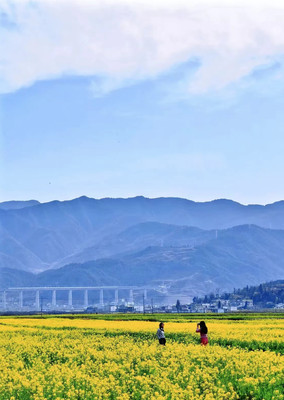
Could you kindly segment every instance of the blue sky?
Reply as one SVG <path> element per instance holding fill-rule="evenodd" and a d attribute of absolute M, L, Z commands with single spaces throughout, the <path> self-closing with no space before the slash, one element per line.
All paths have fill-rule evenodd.
<path fill-rule="evenodd" d="M 130 6 L 124 2 L 115 7 L 93 8 L 87 1 L 81 8 L 76 2 L 67 15 L 63 1 L 42 9 L 38 2 L 24 4 L 3 2 L 1 35 L 7 40 L 0 57 L 1 179 L 1 201 L 14 199 L 63 200 L 86 195 L 91 197 L 176 196 L 202 201 L 220 198 L 230 198 L 243 203 L 270 203 L 284 198 L 284 131 L 284 76 L 283 72 L 284 34 L 279 39 L 273 29 L 277 27 L 279 36 L 283 27 L 283 8 L 269 14 L 270 8 L 247 10 L 241 6 L 236 17 L 235 9 L 213 8 L 209 26 L 210 9 L 184 9 L 184 5 L 174 8 L 171 1 L 154 9 L 144 2 L 143 10 L 139 4 Z M 83 24 L 89 27 L 81 39 L 78 28 Z M 70 21 L 76 13 L 78 26 L 73 29 Z M 219 17 L 224 23 L 220 33 Z M 249 22 L 243 27 L 244 14 Z M 169 29 L 161 34 L 159 27 Z M 111 21 L 111 25 L 106 27 L 104 21 Z M 139 18 L 133 26 L 132 19 Z M 189 32 L 192 39 L 187 43 Z M 245 31 L 242 38 L 240 28 Z"/>

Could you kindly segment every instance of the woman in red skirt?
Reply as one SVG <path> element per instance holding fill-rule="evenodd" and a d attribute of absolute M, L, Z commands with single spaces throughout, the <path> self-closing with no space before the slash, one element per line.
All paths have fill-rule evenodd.
<path fill-rule="evenodd" d="M 200 333 L 201 344 L 205 346 L 206 345 L 208 344 L 208 339 L 207 335 L 208 331 L 207 327 L 204 321 L 201 321 L 201 322 L 197 324 L 197 327 L 196 332 L 199 333 Z"/>

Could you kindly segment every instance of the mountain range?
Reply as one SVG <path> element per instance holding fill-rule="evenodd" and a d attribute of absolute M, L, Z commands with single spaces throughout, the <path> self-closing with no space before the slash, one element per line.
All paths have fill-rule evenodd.
<path fill-rule="evenodd" d="M 179 198 L 163 198 L 151 199 L 140 197 L 125 199 L 113 199 L 109 198 L 98 200 L 84 197 L 68 201 L 43 203 L 37 201 L 0 203 L 0 287 L 39 285 L 43 286 L 72 285 L 149 285 L 156 286 L 166 282 L 172 291 L 200 294 L 216 289 L 227 290 L 249 284 L 256 284 L 268 280 L 284 278 L 284 201 L 264 206 L 258 205 L 245 206 L 230 200 L 224 199 L 201 203 Z"/>

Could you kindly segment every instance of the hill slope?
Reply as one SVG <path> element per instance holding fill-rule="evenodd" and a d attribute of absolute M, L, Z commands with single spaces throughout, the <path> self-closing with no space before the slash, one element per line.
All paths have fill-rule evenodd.
<path fill-rule="evenodd" d="M 65 263 L 76 261 L 81 262 L 91 258 L 108 257 L 117 252 L 119 243 L 115 237 L 132 226 L 147 222 L 156 222 L 165 224 L 182 226 L 186 225 L 208 230 L 217 229 L 224 229 L 243 224 L 254 224 L 264 227 L 279 229 L 284 229 L 284 201 L 265 206 L 255 205 L 245 206 L 229 200 L 217 200 L 210 202 L 200 203 L 178 198 L 165 198 L 149 199 L 142 197 L 138 197 L 126 199 L 103 199 L 99 200 L 82 197 L 70 201 L 43 203 L 19 209 L 0 210 L 0 234 L 2 240 L 13 240 L 26 248 L 30 255 L 29 260 L 24 266 L 21 261 L 22 252 L 15 251 L 13 257 L 2 249 L 3 253 L 1 267 L 7 266 L 7 256 L 11 268 L 20 267 L 31 271 L 42 270 L 56 266 L 61 266 Z M 122 241 L 126 247 L 120 246 L 120 252 L 135 250 L 134 242 L 122 237 Z M 147 245 L 156 244 L 156 238 L 151 244 L 149 239 Z M 142 247 L 136 246 L 136 250 Z"/>
<path fill-rule="evenodd" d="M 5 210 L 20 209 L 24 208 L 29 207 L 40 204 L 37 200 L 31 200 L 27 201 L 12 201 L 0 202 L 0 209 Z"/>
<path fill-rule="evenodd" d="M 258 284 L 264 281 L 283 278 L 284 272 L 284 231 L 266 229 L 255 226 L 246 225 L 218 231 L 218 236 L 210 237 L 194 246 L 151 246 L 137 252 L 119 254 L 110 258 L 101 259 L 79 264 L 70 264 L 58 269 L 49 270 L 33 276 L 29 284 L 42 286 L 119 285 L 150 285 L 157 287 L 165 282 L 169 288 L 169 293 L 186 293 L 192 296 L 205 294 L 214 289 L 229 290 L 249 284 Z"/>

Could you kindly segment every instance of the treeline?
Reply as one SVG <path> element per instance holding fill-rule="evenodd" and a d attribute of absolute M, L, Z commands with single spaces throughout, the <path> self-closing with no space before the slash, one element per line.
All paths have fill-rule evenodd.
<path fill-rule="evenodd" d="M 212 293 L 201 298 L 197 297 L 193 297 L 193 302 L 198 304 L 207 303 L 218 302 L 222 300 L 228 300 L 232 302 L 242 300 L 252 300 L 254 305 L 267 305 L 268 303 L 275 304 L 284 303 L 284 280 L 278 280 L 270 282 L 261 284 L 257 286 L 247 286 L 241 289 L 234 289 L 233 293 L 214 294 Z"/>

